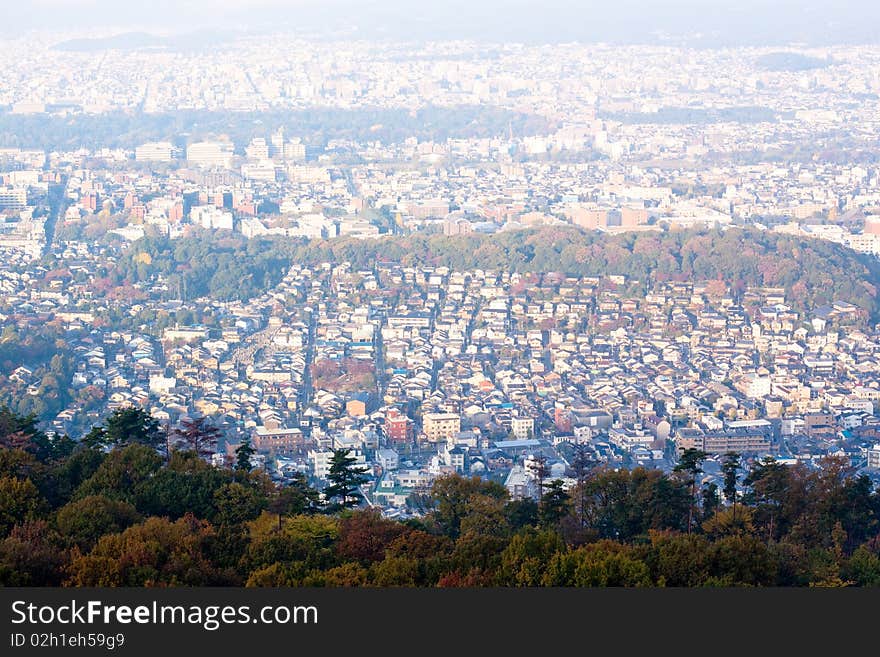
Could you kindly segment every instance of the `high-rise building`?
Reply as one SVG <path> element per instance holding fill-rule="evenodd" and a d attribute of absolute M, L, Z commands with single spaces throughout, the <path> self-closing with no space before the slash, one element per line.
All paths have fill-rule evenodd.
<path fill-rule="evenodd" d="M 88 192 L 81 197 L 80 203 L 83 208 L 84 209 L 94 213 L 97 211 L 98 203 L 98 195 L 93 192 Z"/>
<path fill-rule="evenodd" d="M 187 161 L 198 166 L 209 167 L 216 167 L 229 169 L 232 165 L 234 146 L 231 142 L 213 141 L 206 141 L 204 142 L 197 142 L 189 145 L 186 150 Z"/>
<path fill-rule="evenodd" d="M 534 419 L 529 417 L 514 417 L 511 421 L 511 431 L 515 439 L 520 440 L 530 439 L 534 437 Z"/>
<path fill-rule="evenodd" d="M 305 145 L 297 140 L 293 141 L 293 140 L 283 144 L 283 158 L 286 160 L 291 160 L 301 162 L 306 160 L 306 149 Z"/>
<path fill-rule="evenodd" d="M 574 225 L 587 229 L 593 229 L 608 227 L 608 210 L 604 209 L 592 209 L 577 205 L 573 205 L 566 209 L 566 214 Z"/>
<path fill-rule="evenodd" d="M 648 221 L 648 213 L 646 209 L 642 208 L 633 208 L 625 207 L 621 209 L 621 226 L 624 227 L 631 228 L 646 224 Z"/>
<path fill-rule="evenodd" d="M 396 409 L 390 409 L 386 415 L 385 428 L 386 435 L 391 442 L 404 443 L 412 440 L 412 427 L 413 423 L 411 419 Z"/>
<path fill-rule="evenodd" d="M 269 146 L 264 138 L 257 137 L 252 140 L 245 150 L 246 158 L 254 160 L 267 160 L 269 157 Z"/>
<path fill-rule="evenodd" d="M 137 161 L 171 162 L 173 158 L 173 145 L 169 142 L 152 142 L 138 146 L 135 150 L 135 157 Z"/>
<path fill-rule="evenodd" d="M 880 235 L 880 215 L 870 215 L 865 218 L 864 233 L 874 235 Z"/>
<path fill-rule="evenodd" d="M 460 432 L 460 416 L 455 413 L 428 413 L 423 416 L 423 430 L 429 442 L 439 442 L 448 440 L 456 434 Z"/>
<path fill-rule="evenodd" d="M 24 209 L 27 205 L 27 189 L 23 187 L 4 186 L 6 187 L 0 187 L 0 209 L 19 211 Z"/>
<path fill-rule="evenodd" d="M 283 127 L 277 130 L 272 136 L 270 141 L 271 143 L 271 149 L 270 154 L 273 156 L 283 156 L 284 140 L 284 130 Z"/>

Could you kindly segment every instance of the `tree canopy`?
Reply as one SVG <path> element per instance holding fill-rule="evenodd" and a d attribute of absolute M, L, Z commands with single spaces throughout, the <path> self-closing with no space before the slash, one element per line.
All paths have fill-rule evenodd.
<path fill-rule="evenodd" d="M 278 487 L 261 470 L 212 466 L 194 450 L 174 450 L 167 460 L 156 447 L 137 440 L 117 440 L 101 448 L 78 442 L 70 452 L 27 450 L 27 442 L 0 440 L 0 585 L 139 586 L 827 586 L 880 584 L 880 495 L 866 477 L 852 477 L 845 461 L 830 458 L 818 469 L 766 459 L 745 467 L 729 455 L 725 460 L 725 496 L 699 482 L 701 453 L 684 453 L 679 470 L 670 474 L 648 469 L 615 470 L 584 464 L 570 490 L 554 479 L 546 487 L 540 507 L 532 500 L 513 500 L 504 486 L 485 479 L 447 475 L 435 479 L 423 516 L 403 522 L 387 519 L 376 509 L 353 509 L 355 481 L 362 476 L 345 449 L 337 452 L 334 473 L 341 473 L 328 505 L 305 476 Z M 29 419 L 8 413 L 2 416 L 4 431 L 29 429 Z M 732 494 L 736 479 L 746 493 Z"/>

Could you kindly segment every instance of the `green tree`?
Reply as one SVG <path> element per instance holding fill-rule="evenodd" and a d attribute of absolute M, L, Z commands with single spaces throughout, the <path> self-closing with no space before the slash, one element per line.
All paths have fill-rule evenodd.
<path fill-rule="evenodd" d="M 468 513 L 468 507 L 472 500 L 482 496 L 492 498 L 503 503 L 508 501 L 509 495 L 507 489 L 497 482 L 483 480 L 477 477 L 465 478 L 458 475 L 447 475 L 436 478 L 431 488 L 430 495 L 435 505 L 431 514 L 443 533 L 454 539 L 458 537 L 461 531 L 461 521 Z"/>
<path fill-rule="evenodd" d="M 744 484 L 749 487 L 746 501 L 755 507 L 755 522 L 765 525 L 767 530 L 767 542 L 772 541 L 775 537 L 779 516 L 787 497 L 791 478 L 789 470 L 785 465 L 778 463 L 773 457 L 767 457 L 756 464 L 744 480 Z"/>
<path fill-rule="evenodd" d="M 217 489 L 214 496 L 217 520 L 220 525 L 236 525 L 258 517 L 263 509 L 267 508 L 268 500 L 262 494 L 251 486 L 247 486 L 238 482 L 230 482 Z"/>
<path fill-rule="evenodd" d="M 141 444 L 156 448 L 162 444 L 163 438 L 158 421 L 142 408 L 134 407 L 129 407 L 115 410 L 105 421 L 103 438 L 105 443 L 111 445 L 120 445 Z"/>
<path fill-rule="evenodd" d="M 740 467 L 740 455 L 736 452 L 729 452 L 724 455 L 721 468 L 723 476 L 723 492 L 725 497 L 732 505 L 732 519 L 735 524 L 736 519 L 738 475 Z"/>
<path fill-rule="evenodd" d="M 69 503 L 59 510 L 56 517 L 56 525 L 65 539 L 83 551 L 89 551 L 103 535 L 120 532 L 139 521 L 140 516 L 135 508 L 129 503 L 97 495 L 93 495 Z"/>
<path fill-rule="evenodd" d="M 506 518 L 512 529 L 516 531 L 526 527 L 533 527 L 537 525 L 539 521 L 538 506 L 535 500 L 531 498 L 521 498 L 523 499 L 512 500 L 505 505 L 504 509 Z"/>
<path fill-rule="evenodd" d="M 595 460 L 592 457 L 589 448 L 583 444 L 577 444 L 574 448 L 574 455 L 571 461 L 571 467 L 576 480 L 575 496 L 577 520 L 583 528 L 586 523 L 586 482 L 596 464 Z"/>
<path fill-rule="evenodd" d="M 363 498 L 358 488 L 369 480 L 364 474 L 369 470 L 365 467 L 359 467 L 355 465 L 357 461 L 356 457 L 350 456 L 352 449 L 339 449 L 334 451 L 327 479 L 332 483 L 324 489 L 324 494 L 328 500 L 340 499 L 341 508 L 347 508 L 357 506 Z"/>
<path fill-rule="evenodd" d="M 546 485 L 546 492 L 543 494 L 540 507 L 540 514 L 542 525 L 549 527 L 554 527 L 558 525 L 562 518 L 569 513 L 570 496 L 564 489 L 564 482 L 560 479 L 555 479 Z"/>
<path fill-rule="evenodd" d="M 278 527 L 280 532 L 282 525 L 282 520 L 285 516 L 309 514 L 317 512 L 320 508 L 320 494 L 316 489 L 309 485 L 306 476 L 298 472 L 291 480 L 284 485 L 279 487 L 269 502 L 269 510 L 278 516 Z"/>
<path fill-rule="evenodd" d="M 683 451 L 679 458 L 679 463 L 675 466 L 674 471 L 682 474 L 686 483 L 690 490 L 690 502 L 688 514 L 687 533 L 690 534 L 693 526 L 696 486 L 698 475 L 703 472 L 701 464 L 707 455 L 704 451 L 692 448 L 688 448 Z"/>
<path fill-rule="evenodd" d="M 235 471 L 242 473 L 247 473 L 251 471 L 253 466 L 251 460 L 256 451 L 252 446 L 249 437 L 245 437 L 235 451 Z"/>
<path fill-rule="evenodd" d="M 92 495 L 102 495 L 110 498 L 134 503 L 138 501 L 142 485 L 156 476 L 162 466 L 162 459 L 154 449 L 141 444 L 132 444 L 109 453 L 92 475 L 79 486 L 75 492 L 75 497 L 80 499 Z"/>
<path fill-rule="evenodd" d="M 33 482 L 29 479 L 21 479 L 10 477 L 0 477 L 0 536 L 5 536 L 18 523 L 27 520 L 33 520 L 42 516 L 46 509 L 46 504 Z"/>
<path fill-rule="evenodd" d="M 718 486 L 713 482 L 702 488 L 702 504 L 703 520 L 713 517 L 720 505 L 720 499 L 718 493 Z"/>
<path fill-rule="evenodd" d="M 565 547 L 557 532 L 527 528 L 515 534 L 501 555 L 501 567 L 499 571 L 499 583 L 508 586 L 541 586 L 547 568 L 555 555 L 565 551 Z"/>

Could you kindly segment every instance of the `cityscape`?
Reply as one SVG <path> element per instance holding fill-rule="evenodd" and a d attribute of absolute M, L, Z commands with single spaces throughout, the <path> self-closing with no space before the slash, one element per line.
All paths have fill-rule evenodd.
<path fill-rule="evenodd" d="M 8 38 L 0 52 L 0 423 L 4 450 L 60 449 L 93 451 L 98 474 L 136 433 L 114 436 L 113 419 L 147 418 L 157 472 L 190 452 L 203 470 L 260 477 L 263 507 L 238 491 L 236 523 L 263 537 L 287 512 L 292 532 L 318 532 L 295 522 L 331 502 L 367 513 L 333 523 L 419 524 L 435 551 L 448 549 L 430 530 L 432 519 L 454 542 L 501 510 L 450 520 L 443 502 L 454 480 L 481 498 L 505 499 L 508 552 L 519 536 L 513 513 L 534 513 L 534 525 L 577 555 L 598 539 L 629 540 L 625 530 L 589 520 L 582 504 L 587 479 L 652 473 L 688 493 L 675 522 L 653 518 L 631 536 L 677 530 L 681 538 L 755 535 L 761 550 L 798 534 L 802 515 L 786 529 L 762 477 L 786 467 L 804 482 L 834 480 L 847 495 L 862 491 L 859 519 L 832 515 L 816 544 L 837 557 L 835 574 L 768 575 L 757 583 L 880 583 L 877 537 L 880 502 L 880 44 L 694 47 L 677 43 L 522 43 L 468 40 L 374 41 L 283 32 L 161 36 L 143 32 L 45 31 Z M 218 572 L 192 582 L 282 586 L 350 584 L 480 586 L 496 583 L 490 566 L 440 568 L 436 576 L 395 580 L 388 550 L 355 573 L 344 561 L 316 577 L 311 559 L 243 565 L 239 579 Z M 79 545 L 58 585 L 141 585 L 154 580 L 98 580 L 93 562 L 108 536 L 166 516 L 172 525 L 197 507 L 159 512 L 85 478 L 67 498 L 40 492 L 57 517 L 88 494 L 133 504 L 140 516 L 113 521 Z M 609 578 L 573 581 L 510 574 L 526 585 L 603 585 Z M 272 505 L 285 489 L 298 491 L 297 513 Z M 0 527 L 14 537 L 22 509 L 0 513 Z M 646 571 L 609 585 L 641 585 L 662 580 Z M 25 484 L 12 465 L 2 465 L 9 486 Z M 418 557 L 397 545 L 395 559 Z M 672 538 L 651 534 L 655 547 Z"/>

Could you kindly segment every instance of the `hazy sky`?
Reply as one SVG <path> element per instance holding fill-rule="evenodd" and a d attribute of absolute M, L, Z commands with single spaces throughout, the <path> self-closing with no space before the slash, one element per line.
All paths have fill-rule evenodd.
<path fill-rule="evenodd" d="M 433 0 L 429 2 L 411 0 L 0 0 L 4 33 L 41 28 L 101 29 L 107 26 L 182 31 L 205 28 L 287 29 L 296 28 L 329 32 L 357 28 L 356 34 L 365 38 L 481 38 L 491 40 L 640 42 L 657 39 L 658 34 L 690 37 L 705 45 L 806 42 L 818 44 L 880 42 L 880 0 L 540 0 Z"/>

